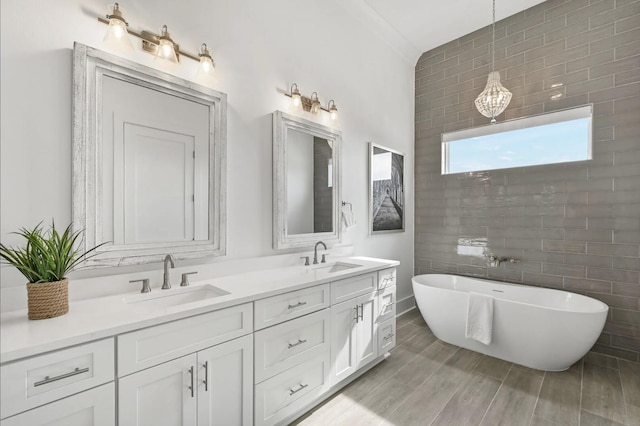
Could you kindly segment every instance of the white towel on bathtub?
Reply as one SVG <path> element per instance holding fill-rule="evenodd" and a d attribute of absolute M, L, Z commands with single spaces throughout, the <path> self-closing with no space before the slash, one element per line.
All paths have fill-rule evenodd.
<path fill-rule="evenodd" d="M 488 295 L 471 292 L 468 295 L 468 304 L 465 337 L 476 340 L 486 345 L 490 344 L 492 340 L 493 322 L 493 309 L 494 297 Z"/>

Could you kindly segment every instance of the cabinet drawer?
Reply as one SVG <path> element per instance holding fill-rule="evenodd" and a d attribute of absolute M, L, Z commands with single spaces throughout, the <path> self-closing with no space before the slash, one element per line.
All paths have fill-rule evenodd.
<path fill-rule="evenodd" d="M 249 303 L 232 307 L 128 333 L 118 336 L 118 378 L 132 373 L 197 351 L 241 336 L 252 332 L 253 326 L 252 311 L 252 304 Z"/>
<path fill-rule="evenodd" d="M 330 310 L 326 309 L 273 327 L 255 332 L 255 382 L 258 383 L 330 349 Z"/>
<path fill-rule="evenodd" d="M 378 304 L 379 310 L 378 315 L 376 320 L 379 324 L 390 319 L 395 318 L 396 314 L 396 286 L 391 286 L 379 291 L 378 294 Z"/>
<path fill-rule="evenodd" d="M 115 426 L 115 383 L 109 383 L 99 387 L 77 394 L 9 418 L 0 422 L 1 426 L 37 426 L 41 425 L 54 426 Z"/>
<path fill-rule="evenodd" d="M 272 425 L 281 421 L 302 408 L 329 389 L 329 373 L 330 367 L 329 352 L 326 352 L 308 361 L 271 378 L 255 386 L 255 425 Z"/>
<path fill-rule="evenodd" d="M 326 308 L 330 305 L 329 296 L 329 284 L 322 285 L 291 292 L 256 301 L 254 305 L 255 319 L 255 329 L 258 330 Z"/>
<path fill-rule="evenodd" d="M 4 418 L 113 380 L 114 376 L 114 340 L 110 338 L 49 353 L 5 365 L 0 368 L 1 383 L 0 418 Z"/>
<path fill-rule="evenodd" d="M 376 291 L 377 287 L 377 274 L 375 273 L 362 275 L 351 278 L 333 282 L 331 284 L 331 303 L 336 304 L 370 292 Z"/>
<path fill-rule="evenodd" d="M 389 268 L 378 272 L 378 289 L 383 289 L 387 287 L 394 286 L 396 285 L 396 268 Z"/>
<path fill-rule="evenodd" d="M 389 351 L 396 346 L 396 324 L 395 317 L 379 325 L 378 332 L 378 355 L 381 355 Z"/>

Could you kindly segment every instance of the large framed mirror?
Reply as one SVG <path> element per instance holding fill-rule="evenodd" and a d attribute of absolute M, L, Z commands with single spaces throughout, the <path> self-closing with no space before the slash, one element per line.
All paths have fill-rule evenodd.
<path fill-rule="evenodd" d="M 225 255 L 226 235 L 225 161 L 227 103 L 225 94 L 84 45 L 76 43 L 74 47 L 73 146 L 73 226 L 85 230 L 84 250 L 106 242 L 99 250 L 99 255 L 87 262 L 87 266 L 130 265 L 159 261 L 169 253 L 178 259 Z"/>
<path fill-rule="evenodd" d="M 340 168 L 341 134 L 338 130 L 279 111 L 274 111 L 273 116 L 273 243 L 274 249 L 284 249 L 300 247 L 312 247 L 319 239 L 331 246 L 341 241 L 341 224 L 340 220 L 341 208 L 341 177 Z"/>

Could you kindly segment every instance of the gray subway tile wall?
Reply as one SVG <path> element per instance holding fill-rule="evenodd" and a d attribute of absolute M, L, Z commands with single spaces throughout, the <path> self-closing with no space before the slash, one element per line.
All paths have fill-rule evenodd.
<path fill-rule="evenodd" d="M 491 27 L 485 27 L 423 54 L 416 65 L 415 132 L 415 172 L 416 204 L 415 273 L 452 273 L 573 291 L 602 300 L 611 308 L 604 331 L 592 351 L 640 362 L 640 0 L 550 0 L 496 23 L 496 70 L 500 71 L 504 85 L 514 94 L 511 103 L 499 121 L 592 103 L 594 107 L 593 132 L 593 160 L 581 162 L 441 176 L 441 133 L 489 123 L 476 111 L 473 100 L 484 88 L 490 67 Z M 479 247 L 482 253 L 519 258 L 522 262 L 491 267 L 485 257 L 476 254 Z"/>

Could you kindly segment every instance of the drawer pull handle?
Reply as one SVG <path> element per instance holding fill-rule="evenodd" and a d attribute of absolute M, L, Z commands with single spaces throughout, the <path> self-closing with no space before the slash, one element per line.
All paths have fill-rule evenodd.
<path fill-rule="evenodd" d="M 357 324 L 359 321 L 358 322 L 359 318 L 359 306 L 357 305 L 354 307 L 355 311 L 355 316 L 354 320 L 356 321 Z"/>
<path fill-rule="evenodd" d="M 384 341 L 391 339 L 394 335 L 394 333 L 390 333 L 390 334 L 384 337 L 383 340 L 386 340 Z"/>
<path fill-rule="evenodd" d="M 300 339 L 299 338 L 297 342 L 293 344 L 289 343 L 288 345 L 288 349 L 290 349 L 305 343 L 308 341 L 305 339 L 306 340 Z"/>
<path fill-rule="evenodd" d="M 203 381 L 205 389 L 205 391 L 208 391 L 208 361 L 205 361 L 204 366 L 203 364 L 204 369 L 204 372 L 205 376 Z"/>
<path fill-rule="evenodd" d="M 364 303 L 361 303 L 360 306 L 360 320 L 362 320 L 364 321 L 363 315 L 364 317 Z"/>
<path fill-rule="evenodd" d="M 308 387 L 308 384 L 300 384 L 300 386 L 299 388 L 294 390 L 292 389 L 290 389 L 290 396 L 291 396 L 300 391 Z"/>
<path fill-rule="evenodd" d="M 194 396 L 194 368 L 192 365 L 189 370 L 190 376 L 190 385 L 188 388 L 190 391 L 192 399 Z"/>
<path fill-rule="evenodd" d="M 56 381 L 77 375 L 82 374 L 89 371 L 89 367 L 80 369 L 81 368 L 76 367 L 74 371 L 56 376 L 53 377 L 47 376 L 42 380 L 34 383 L 34 387 L 44 385 Z"/>
<path fill-rule="evenodd" d="M 288 309 L 293 309 L 298 307 L 303 306 L 307 304 L 307 302 L 299 302 L 294 305 L 288 305 Z"/>

